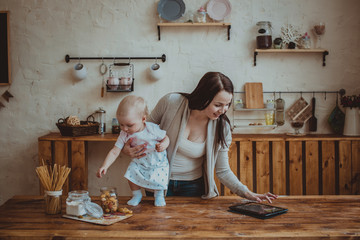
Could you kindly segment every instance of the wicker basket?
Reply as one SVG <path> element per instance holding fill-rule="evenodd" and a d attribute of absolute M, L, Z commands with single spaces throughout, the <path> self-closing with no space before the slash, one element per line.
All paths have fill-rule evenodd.
<path fill-rule="evenodd" d="M 93 116 L 89 116 L 87 120 L 88 121 L 80 121 L 80 125 L 74 125 L 76 126 L 68 125 L 66 123 L 66 119 L 60 118 L 56 124 L 62 136 L 71 136 L 75 137 L 78 136 L 82 136 L 98 134 L 99 130 L 99 122 L 91 121 L 89 121 L 89 118 Z"/>

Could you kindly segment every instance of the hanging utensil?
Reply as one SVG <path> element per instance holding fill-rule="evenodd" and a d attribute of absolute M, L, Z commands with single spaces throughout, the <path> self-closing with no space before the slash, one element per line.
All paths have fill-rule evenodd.
<path fill-rule="evenodd" d="M 107 67 L 104 63 L 103 58 L 102 60 L 102 64 L 101 64 L 99 69 L 100 73 L 102 76 L 102 82 L 101 93 L 101 97 L 105 96 L 104 95 L 105 85 L 104 75 L 105 75 L 107 71 Z"/>
<path fill-rule="evenodd" d="M 280 126 L 284 125 L 285 123 L 285 113 L 284 111 L 285 107 L 285 103 L 284 99 L 281 98 L 281 91 L 279 94 L 279 98 L 275 100 L 276 105 L 275 120 L 277 125 Z"/>
<path fill-rule="evenodd" d="M 336 101 L 336 105 L 335 107 L 328 118 L 328 122 L 333 131 L 338 134 L 342 134 L 343 132 L 344 125 L 345 119 L 345 115 L 339 107 L 338 104 L 338 96 L 337 94 Z"/>
<path fill-rule="evenodd" d="M 312 103 L 312 115 L 309 120 L 309 131 L 316 132 L 317 130 L 317 118 L 315 116 L 315 105 L 316 99 L 315 101 L 315 97 L 313 94 Z"/>

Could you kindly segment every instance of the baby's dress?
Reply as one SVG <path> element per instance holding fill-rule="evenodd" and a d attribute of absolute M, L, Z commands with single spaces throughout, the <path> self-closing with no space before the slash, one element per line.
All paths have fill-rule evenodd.
<path fill-rule="evenodd" d="M 133 183 L 143 188 L 157 190 L 167 190 L 169 167 L 169 163 L 167 157 L 166 151 L 158 152 L 155 149 L 155 145 L 166 136 L 166 131 L 160 129 L 158 125 L 150 122 L 145 122 L 145 128 L 141 132 L 137 132 L 131 135 L 129 135 L 123 131 L 121 131 L 117 141 L 114 145 L 121 149 L 122 149 L 125 143 L 131 138 L 133 138 L 132 147 L 146 143 L 147 145 L 146 156 L 139 159 L 136 158 L 132 159 L 124 176 L 126 178 Z"/>

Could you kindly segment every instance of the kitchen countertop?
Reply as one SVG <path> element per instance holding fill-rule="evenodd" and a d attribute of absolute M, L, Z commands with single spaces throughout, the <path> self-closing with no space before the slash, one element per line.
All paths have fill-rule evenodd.
<path fill-rule="evenodd" d="M 60 215 L 45 215 L 44 210 L 44 201 L 42 196 L 15 196 L 0 207 L 0 239 L 97 239 L 105 238 L 118 239 L 179 239 L 183 238 L 200 239 L 233 239 L 237 238 L 256 239 L 270 239 L 309 238 L 313 239 L 322 238 L 342 239 L 347 238 L 360 238 L 360 195 L 324 195 L 320 196 L 291 196 L 281 197 L 274 201 L 273 205 L 288 208 L 289 212 L 270 219 L 263 220 L 239 214 L 228 212 L 228 206 L 243 201 L 238 197 L 219 197 L 208 200 L 203 200 L 199 198 L 179 197 L 166 197 L 167 206 L 163 207 L 153 207 L 153 198 L 147 197 L 136 207 L 127 206 L 126 202 L 130 197 L 119 197 L 120 205 L 133 210 L 134 216 L 109 226 L 97 225 L 65 218 Z M 63 199 L 62 213 L 65 214 L 65 199 Z M 99 203 L 99 197 L 92 197 L 93 201 Z"/>

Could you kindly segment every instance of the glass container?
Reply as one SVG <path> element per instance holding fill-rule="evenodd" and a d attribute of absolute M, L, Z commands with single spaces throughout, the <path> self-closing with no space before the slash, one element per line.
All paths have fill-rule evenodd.
<path fill-rule="evenodd" d="M 310 37 L 307 33 L 307 31 L 304 36 L 302 38 L 301 45 L 302 43 L 302 48 L 306 49 L 310 49 L 311 47 L 311 41 Z"/>
<path fill-rule="evenodd" d="M 100 123 L 99 130 L 99 134 L 104 134 L 106 131 L 106 111 L 100 107 L 95 113 L 96 117 L 97 115 L 97 119 L 96 121 Z"/>
<path fill-rule="evenodd" d="M 88 191 L 83 190 L 79 190 L 75 191 L 70 191 L 66 200 L 66 213 L 67 215 L 80 216 L 87 214 L 86 210 L 85 205 L 91 202 L 91 199 L 89 195 Z"/>
<path fill-rule="evenodd" d="M 239 99 L 235 100 L 234 104 L 234 108 L 235 110 L 239 110 L 243 108 L 244 107 L 243 104 L 242 99 Z"/>
<path fill-rule="evenodd" d="M 60 214 L 62 209 L 61 197 L 62 195 L 62 190 L 58 191 L 45 191 L 44 200 L 45 198 L 45 210 L 46 214 L 52 214 L 50 215 L 56 214 Z"/>
<path fill-rule="evenodd" d="M 201 6 L 199 10 L 198 8 L 196 15 L 196 19 L 198 23 L 206 23 L 206 12 L 204 8 L 202 7 Z"/>
<path fill-rule="evenodd" d="M 257 22 L 257 34 L 256 41 L 258 50 L 259 49 L 268 49 L 272 47 L 272 31 L 271 22 L 267 21 L 259 21 L 261 22 Z"/>
<path fill-rule="evenodd" d="M 116 188 L 114 187 L 103 187 L 100 189 L 101 195 L 101 206 L 105 214 L 106 213 L 113 213 L 117 211 L 118 207 L 118 201 L 117 197 Z"/>
<path fill-rule="evenodd" d="M 272 111 L 270 112 L 265 113 L 265 117 L 266 125 L 273 125 L 274 123 L 274 114 Z"/>
<path fill-rule="evenodd" d="M 295 130 L 294 135 L 299 135 L 301 134 L 299 130 L 304 126 L 304 121 L 300 120 L 292 120 L 291 123 L 291 127 Z"/>
<path fill-rule="evenodd" d="M 120 132 L 120 128 L 119 123 L 117 119 L 118 118 L 113 118 L 112 121 L 112 133 L 115 134 L 119 134 Z"/>

